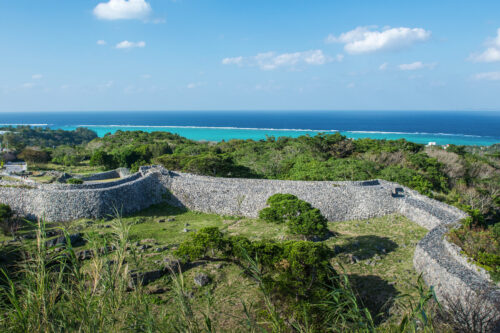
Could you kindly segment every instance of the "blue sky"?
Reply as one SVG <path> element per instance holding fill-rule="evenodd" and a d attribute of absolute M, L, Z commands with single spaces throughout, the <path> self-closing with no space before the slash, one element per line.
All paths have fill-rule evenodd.
<path fill-rule="evenodd" d="M 500 1 L 288 1 L 130 0 L 0 0 L 0 111 L 167 110 L 487 110 L 500 110 Z"/>

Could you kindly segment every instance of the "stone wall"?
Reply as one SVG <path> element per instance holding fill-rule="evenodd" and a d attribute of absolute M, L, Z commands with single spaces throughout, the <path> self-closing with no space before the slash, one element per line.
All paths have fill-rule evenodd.
<path fill-rule="evenodd" d="M 96 181 L 110 179 L 118 178 L 122 178 L 130 175 L 130 173 L 128 169 L 124 168 L 121 168 L 117 169 L 105 172 L 97 173 L 89 176 L 81 177 L 79 178 L 85 181 Z"/>
<path fill-rule="evenodd" d="M 74 185 L 64 184 L 24 184 L 20 182 L 10 182 L 0 181 L 0 202 L 9 204 L 16 213 L 32 218 L 43 218 L 49 221 L 67 221 L 82 218 L 100 218 L 115 214 L 116 208 L 125 215 L 142 210 L 152 205 L 166 200 L 168 193 L 163 169 L 151 168 L 142 168 L 141 171 L 129 177 L 112 182 L 106 183 Z"/>
<path fill-rule="evenodd" d="M 267 198 L 276 193 L 291 193 L 308 202 L 320 210 L 331 221 L 363 219 L 395 213 L 401 214 L 431 231 L 417 244 L 414 256 L 414 266 L 422 275 L 427 284 L 435 287 L 436 294 L 445 306 L 447 300 L 466 301 L 465 296 L 479 298 L 487 311 L 500 317 L 500 290 L 482 272 L 478 271 L 448 245 L 444 237 L 449 225 L 455 224 L 467 215 L 455 208 L 421 195 L 416 192 L 387 181 L 377 180 L 361 182 L 319 182 L 218 178 L 171 172 L 159 167 L 142 167 L 138 173 L 112 182 L 80 185 L 29 185 L 33 188 L 21 188 L 17 182 L 0 182 L 0 202 L 7 203 L 17 212 L 32 217 L 44 217 L 48 220 L 62 221 L 80 218 L 98 218 L 113 214 L 116 207 L 124 214 L 135 212 L 157 203 L 164 202 L 198 211 L 226 215 L 237 215 L 256 217 L 259 210 L 265 207 Z M 402 188 L 402 193 L 394 193 L 397 187 Z"/>

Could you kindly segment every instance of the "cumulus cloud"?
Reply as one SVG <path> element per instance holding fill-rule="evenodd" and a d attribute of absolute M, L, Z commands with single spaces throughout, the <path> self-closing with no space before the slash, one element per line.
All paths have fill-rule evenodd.
<path fill-rule="evenodd" d="M 117 44 L 116 47 L 118 49 L 124 49 L 139 48 L 143 48 L 147 45 L 146 44 L 144 41 L 135 42 L 131 42 L 126 40 Z"/>
<path fill-rule="evenodd" d="M 100 3 L 94 8 L 93 12 L 96 17 L 100 19 L 107 20 L 134 19 L 143 19 L 147 18 L 150 14 L 152 10 L 150 4 L 144 0 L 109 0 L 108 2 L 104 2 Z"/>
<path fill-rule="evenodd" d="M 33 74 L 32 77 L 33 80 L 39 80 L 43 78 L 43 75 L 41 74 Z"/>
<path fill-rule="evenodd" d="M 483 80 L 496 81 L 500 80 L 500 72 L 485 72 L 483 73 L 479 73 L 474 76 L 475 79 L 478 80 Z"/>
<path fill-rule="evenodd" d="M 300 52 L 278 54 L 274 52 L 259 53 L 255 56 L 247 57 L 237 56 L 239 57 L 225 58 L 222 60 L 222 64 L 227 65 L 250 66 L 256 66 L 263 70 L 272 70 L 281 67 L 292 67 L 299 65 L 321 65 L 333 61 L 342 61 L 344 55 L 337 55 L 335 58 L 325 55 L 322 50 L 311 50 Z"/>
<path fill-rule="evenodd" d="M 388 65 L 388 63 L 386 62 L 384 63 L 379 66 L 379 70 L 383 71 L 387 69 Z"/>
<path fill-rule="evenodd" d="M 102 45 L 100 46 L 105 45 L 107 44 L 107 42 L 103 40 L 99 40 L 95 43 L 98 45 Z"/>
<path fill-rule="evenodd" d="M 431 37 L 431 32 L 420 28 L 396 27 L 398 28 L 387 28 L 375 31 L 376 27 L 358 27 L 353 30 L 343 33 L 339 36 L 329 35 L 324 42 L 329 43 L 339 43 L 344 44 L 344 50 L 351 54 L 356 54 L 369 53 L 379 51 L 400 49 L 411 46 L 417 42 L 422 42 L 427 40 Z"/>
<path fill-rule="evenodd" d="M 407 64 L 402 64 L 398 66 L 400 70 L 405 71 L 419 70 L 420 69 L 429 68 L 431 69 L 435 67 L 436 65 L 435 63 L 427 64 L 426 64 L 420 61 L 416 61 L 418 62 L 415 62 Z"/>
<path fill-rule="evenodd" d="M 482 52 L 478 53 L 474 53 L 470 55 L 469 60 L 476 62 L 500 62 L 500 27 L 497 31 L 497 36 L 488 40 L 486 43 L 487 49 Z"/>

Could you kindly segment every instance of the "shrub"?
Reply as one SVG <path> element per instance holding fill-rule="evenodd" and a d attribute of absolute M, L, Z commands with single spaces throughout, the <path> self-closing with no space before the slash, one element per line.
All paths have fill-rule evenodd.
<path fill-rule="evenodd" d="M 473 217 L 468 217 L 462 221 L 462 226 L 457 229 L 452 229 L 448 234 L 449 240 L 459 246 L 464 251 L 466 255 L 473 259 L 475 263 L 489 272 L 491 277 L 495 281 L 500 281 L 500 239 L 499 235 L 500 231 L 499 223 L 487 229 L 480 224 L 474 222 L 475 218 Z"/>
<path fill-rule="evenodd" d="M 492 233 L 494 238 L 498 241 L 500 242 L 500 222 L 497 222 L 497 223 L 490 227 Z"/>
<path fill-rule="evenodd" d="M 189 239 L 180 245 L 176 253 L 179 257 L 186 259 L 194 260 L 202 258 L 209 254 L 213 256 L 217 253 L 226 253 L 227 241 L 217 227 L 206 227 L 191 235 Z"/>
<path fill-rule="evenodd" d="M 113 156 L 103 151 L 96 151 L 91 157 L 90 162 L 90 166 L 102 166 L 106 168 L 107 169 L 111 169 L 116 168 L 117 165 L 115 160 Z"/>
<path fill-rule="evenodd" d="M 261 210 L 259 213 L 259 218 L 268 222 L 276 223 L 280 224 L 284 223 L 288 226 L 291 233 L 296 234 L 301 234 L 307 236 L 323 236 L 327 231 L 327 220 L 318 209 L 312 207 L 310 203 L 299 199 L 295 196 L 290 194 L 276 194 L 267 199 L 267 203 L 271 206 Z"/>
<path fill-rule="evenodd" d="M 9 205 L 0 203 L 0 220 L 3 220 L 11 218 L 13 214 L 11 207 Z"/>
<path fill-rule="evenodd" d="M 84 181 L 82 179 L 76 178 L 71 178 L 67 180 L 67 183 L 70 184 L 83 184 Z"/>
<path fill-rule="evenodd" d="M 5 235 L 12 231 L 12 225 L 10 220 L 13 215 L 13 212 L 10 206 L 6 204 L 1 204 L 0 202 L 0 227 Z"/>
<path fill-rule="evenodd" d="M 29 148 L 25 148 L 19 155 L 19 159 L 20 158 L 26 161 L 36 163 L 47 163 L 50 159 L 50 155 L 46 151 L 33 149 Z"/>
<path fill-rule="evenodd" d="M 260 266 L 269 287 L 285 295 L 289 294 L 295 297 L 307 297 L 314 290 L 322 288 L 334 271 L 329 262 L 333 254 L 332 250 L 322 243 L 316 243 L 305 241 L 289 241 L 281 243 L 270 241 L 250 241 L 247 237 L 238 236 L 230 237 L 221 233 L 217 227 L 207 227 L 191 235 L 189 239 L 183 242 L 176 251 L 176 255 L 184 259 L 195 260 L 209 256 L 227 259 L 231 258 L 243 266 L 248 266 L 247 258 L 255 259 Z"/>
<path fill-rule="evenodd" d="M 427 180 L 418 172 L 412 169 L 407 168 L 399 166 L 389 166 L 381 171 L 380 176 L 383 179 L 399 183 L 399 184 L 407 186 L 423 194 L 430 195 L 432 194 L 433 187 L 432 183 Z"/>

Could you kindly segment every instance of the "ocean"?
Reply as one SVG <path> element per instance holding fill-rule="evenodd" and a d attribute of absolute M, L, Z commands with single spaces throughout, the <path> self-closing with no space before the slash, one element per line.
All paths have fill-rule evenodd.
<path fill-rule="evenodd" d="M 217 141 L 235 139 L 264 139 L 268 136 L 281 137 L 281 136 L 296 137 L 307 134 L 314 135 L 320 132 L 331 133 L 338 132 L 351 138 L 396 139 L 404 138 L 415 143 L 425 143 L 434 142 L 439 145 L 451 144 L 464 145 L 489 145 L 500 142 L 500 112 L 430 111 L 216 111 L 108 111 L 96 112 L 0 112 L 0 126 L 11 125 L 15 126 L 20 125 L 45 126 L 54 129 L 72 130 L 78 127 L 86 127 L 96 132 L 100 136 L 120 130 L 125 131 L 138 130 L 150 132 L 155 131 L 168 131 L 195 140 Z"/>

